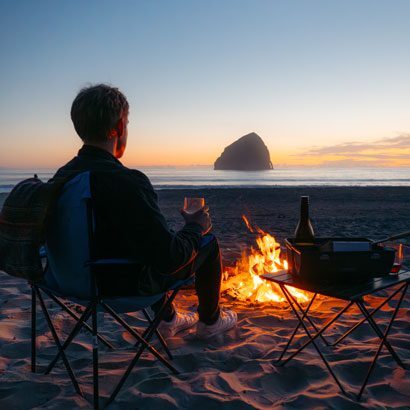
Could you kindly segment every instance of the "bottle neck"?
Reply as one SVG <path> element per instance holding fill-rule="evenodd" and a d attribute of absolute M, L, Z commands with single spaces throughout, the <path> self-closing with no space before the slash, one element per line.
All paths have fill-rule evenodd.
<path fill-rule="evenodd" d="M 302 197 L 301 200 L 300 216 L 300 220 L 302 220 L 304 221 L 309 219 L 309 198 L 307 197 Z"/>

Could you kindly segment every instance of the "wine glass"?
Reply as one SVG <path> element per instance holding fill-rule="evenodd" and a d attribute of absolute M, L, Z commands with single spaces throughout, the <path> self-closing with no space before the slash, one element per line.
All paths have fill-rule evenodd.
<path fill-rule="evenodd" d="M 393 266 L 390 273 L 394 275 L 397 275 L 400 271 L 401 268 L 404 261 L 404 249 L 403 244 L 400 243 L 400 244 L 393 246 L 396 248 L 395 259 Z"/>
<path fill-rule="evenodd" d="M 183 208 L 185 212 L 189 214 L 193 214 L 204 208 L 205 204 L 205 199 L 203 198 L 198 197 L 198 198 L 185 197 L 184 200 L 184 206 Z"/>

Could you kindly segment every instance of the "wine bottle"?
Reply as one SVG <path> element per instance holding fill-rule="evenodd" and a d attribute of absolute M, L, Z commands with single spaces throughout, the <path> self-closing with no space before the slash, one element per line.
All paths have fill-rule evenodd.
<path fill-rule="evenodd" d="M 301 196 L 300 219 L 296 228 L 295 233 L 295 243 L 299 245 L 314 245 L 314 233 L 312 225 L 309 216 L 309 196 Z"/>

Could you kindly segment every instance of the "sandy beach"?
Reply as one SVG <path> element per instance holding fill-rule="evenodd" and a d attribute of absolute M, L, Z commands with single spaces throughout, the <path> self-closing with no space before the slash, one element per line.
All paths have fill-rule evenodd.
<path fill-rule="evenodd" d="M 342 395 L 314 349 L 308 348 L 284 368 L 277 368 L 271 363 L 277 359 L 297 321 L 285 303 L 251 304 L 235 300 L 223 293 L 222 304 L 238 311 L 239 326 L 219 339 L 206 342 L 197 340 L 188 332 L 169 339 L 175 365 L 182 373 L 174 377 L 148 354 L 144 354 L 139 366 L 133 371 L 122 391 L 110 409 L 259 409 L 284 408 L 301 409 L 410 408 L 410 372 L 400 369 L 384 349 L 361 402 L 355 401 L 353 394 L 360 386 L 379 340 L 366 324 L 335 349 L 325 348 L 324 352 L 345 385 L 350 397 Z M 172 228 L 179 229 L 182 220 L 179 211 L 185 196 L 204 196 L 210 208 L 215 232 L 221 242 L 225 265 L 233 266 L 243 250 L 255 245 L 255 235 L 248 231 L 241 218 L 244 213 L 257 225 L 281 242 L 292 234 L 298 219 L 300 195 L 310 195 L 311 216 L 317 236 L 349 235 L 376 239 L 410 229 L 410 187 L 320 188 L 302 188 L 170 190 L 159 190 L 160 205 Z M 30 374 L 30 301 L 29 288 L 25 282 L 0 273 L 1 286 L 0 293 L 0 409 L 52 408 L 57 409 L 90 408 L 89 403 L 77 396 L 61 362 L 50 375 Z M 112 352 L 101 346 L 101 392 L 106 398 L 133 355 L 132 339 L 101 313 L 99 320 L 105 324 L 103 332 L 119 349 Z M 90 400 L 92 392 L 91 377 L 91 337 L 83 330 L 68 351 L 68 356 Z M 410 361 L 410 295 L 407 295 L 389 337 L 390 341 L 405 362 Z M 51 335 L 42 316 L 39 320 L 39 369 L 42 370 L 55 353 Z M 314 320 L 320 324 L 344 304 L 331 298 L 319 297 L 312 306 Z M 355 323 L 360 316 L 357 309 L 353 309 L 327 333 L 331 340 Z M 195 294 L 191 288 L 180 293 L 177 300 L 178 307 L 185 310 L 195 310 Z M 74 324 L 49 301 L 61 334 L 66 334 Z M 396 304 L 393 300 L 378 313 L 377 320 L 384 327 Z M 143 323 L 138 314 L 128 314 L 125 318 L 137 326 Z M 371 296 L 367 301 L 372 307 L 378 304 L 377 298 Z M 0 206 L 6 195 L 0 194 Z"/>

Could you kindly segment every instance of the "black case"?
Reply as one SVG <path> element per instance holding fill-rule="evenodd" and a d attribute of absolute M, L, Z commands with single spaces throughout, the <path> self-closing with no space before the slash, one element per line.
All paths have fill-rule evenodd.
<path fill-rule="evenodd" d="M 395 251 L 393 248 L 383 247 L 379 245 L 371 245 L 370 251 L 358 251 L 334 252 L 331 245 L 332 241 L 355 242 L 372 242 L 366 238 L 342 238 L 315 238 L 314 245 L 297 245 L 294 238 L 286 238 L 287 259 L 289 267 L 289 273 L 299 277 L 304 280 L 316 281 L 343 282 L 348 282 L 359 281 L 368 278 L 382 276 L 389 274 L 393 265 L 395 257 Z"/>

